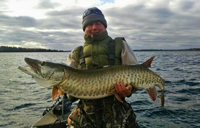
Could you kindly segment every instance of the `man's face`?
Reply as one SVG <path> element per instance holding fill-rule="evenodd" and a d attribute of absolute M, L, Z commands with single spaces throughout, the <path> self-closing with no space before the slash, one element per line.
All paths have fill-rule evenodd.
<path fill-rule="evenodd" d="M 106 29 L 102 23 L 100 22 L 97 22 L 90 24 L 86 26 L 85 31 L 85 35 L 89 35 L 88 36 L 90 35 L 93 39 L 93 34 L 96 33 L 100 33 L 106 31 Z"/>

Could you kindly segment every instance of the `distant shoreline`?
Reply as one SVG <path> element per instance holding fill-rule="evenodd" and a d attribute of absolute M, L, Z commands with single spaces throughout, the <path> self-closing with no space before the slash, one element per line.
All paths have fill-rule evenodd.
<path fill-rule="evenodd" d="M 191 48 L 189 49 L 146 49 L 136 50 L 132 50 L 135 51 L 200 51 L 200 48 Z"/>
<path fill-rule="evenodd" d="M 34 48 L 29 48 L 15 47 L 1 46 L 0 47 L 0 52 L 70 52 L 70 50 L 65 51 L 63 50 L 56 50 L 48 49 Z"/>
<path fill-rule="evenodd" d="M 32 48 L 28 48 L 16 47 L 0 46 L 0 52 L 71 52 L 71 50 L 65 50 L 67 51 L 61 50 L 54 50 L 48 49 Z M 133 50 L 134 51 L 200 51 L 200 48 L 191 48 L 187 49 L 147 49 Z"/>

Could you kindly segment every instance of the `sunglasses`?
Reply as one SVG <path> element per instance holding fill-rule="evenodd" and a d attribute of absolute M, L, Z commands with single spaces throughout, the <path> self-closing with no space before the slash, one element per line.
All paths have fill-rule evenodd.
<path fill-rule="evenodd" d="M 89 15 L 93 13 L 101 15 L 103 15 L 103 14 L 99 9 L 95 8 L 91 8 L 87 10 L 83 13 L 83 18 L 84 18 Z"/>

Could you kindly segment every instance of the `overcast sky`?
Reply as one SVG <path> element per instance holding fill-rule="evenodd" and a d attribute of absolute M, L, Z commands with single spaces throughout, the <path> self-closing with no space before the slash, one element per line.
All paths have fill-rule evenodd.
<path fill-rule="evenodd" d="M 113 38 L 118 37 L 124 37 L 132 49 L 175 49 L 196 48 L 200 48 L 200 0 L 0 0 L 0 46 L 13 46 L 31 48 L 40 48 L 62 50 L 71 50 L 77 46 L 84 44 L 84 33 L 82 29 L 82 15 L 85 9 L 96 6 L 103 12 L 108 24 L 107 30 L 109 35 Z"/>

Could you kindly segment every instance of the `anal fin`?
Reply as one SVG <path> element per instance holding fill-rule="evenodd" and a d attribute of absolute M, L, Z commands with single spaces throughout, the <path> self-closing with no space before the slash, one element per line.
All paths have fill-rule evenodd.
<path fill-rule="evenodd" d="M 145 90 L 153 101 L 155 101 L 157 97 L 157 91 L 155 87 L 146 89 Z"/>

